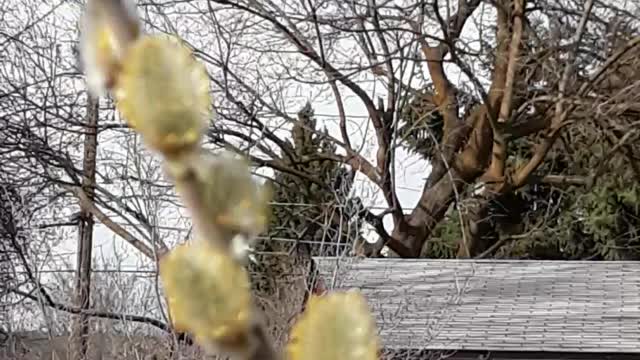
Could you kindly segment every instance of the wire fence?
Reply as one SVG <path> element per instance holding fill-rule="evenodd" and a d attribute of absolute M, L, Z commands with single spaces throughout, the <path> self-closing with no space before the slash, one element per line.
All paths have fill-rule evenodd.
<path fill-rule="evenodd" d="M 65 333 L 69 331 L 75 311 L 71 310 L 75 308 L 75 284 L 77 269 L 70 265 L 57 267 L 49 262 L 46 269 L 39 266 L 27 269 L 19 266 L 0 270 L 0 278 L 13 278 L 12 284 L 3 283 L 1 288 L 0 307 L 4 317 L 3 321 L 8 327 L 7 331 L 15 332 L 34 331 L 42 329 L 48 329 L 57 333 Z M 136 266 L 120 265 L 116 262 L 95 266 L 91 271 L 91 302 L 90 311 L 123 315 L 119 318 L 106 320 L 96 317 L 94 325 L 96 331 L 107 328 L 111 331 L 126 333 L 157 333 L 157 329 L 143 322 L 125 321 L 126 315 L 134 315 L 167 322 L 166 304 L 161 289 L 155 264 Z M 284 241 L 317 244 L 324 243 L 310 240 L 280 239 Z M 351 244 L 324 244 L 343 249 Z M 266 256 L 277 256 L 278 254 L 263 252 Z M 116 325 L 106 325 L 114 321 Z M 48 303 L 49 299 L 56 303 Z"/>

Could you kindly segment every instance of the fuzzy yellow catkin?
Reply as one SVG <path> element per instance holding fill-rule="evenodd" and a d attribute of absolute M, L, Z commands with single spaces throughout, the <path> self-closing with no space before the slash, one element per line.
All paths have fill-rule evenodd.
<path fill-rule="evenodd" d="M 147 145 L 169 158 L 193 151 L 199 144 L 208 126 L 212 110 L 208 75 L 204 66 L 194 58 L 192 53 L 179 39 L 164 35 L 142 36 L 130 46 L 123 61 L 114 92 L 116 100 L 116 105 L 127 123 L 140 134 Z"/>
<path fill-rule="evenodd" d="M 207 184 L 204 190 L 205 197 L 209 206 L 211 215 L 215 214 L 213 220 L 219 227 L 256 236 L 265 230 L 268 222 L 268 203 L 271 194 L 268 187 L 258 184 L 251 174 L 249 164 L 245 159 L 232 156 L 228 152 L 216 157 L 208 157 L 205 161 L 207 165 L 199 168 L 200 174 Z"/>
<path fill-rule="evenodd" d="M 189 208 L 197 210 L 193 215 L 201 230 L 205 230 L 210 226 L 215 226 L 222 238 L 232 237 L 237 234 L 245 234 L 250 237 L 255 237 L 266 230 L 269 219 L 269 203 L 272 194 L 268 186 L 259 184 L 253 177 L 251 173 L 249 163 L 245 158 L 233 155 L 229 152 L 223 152 L 215 155 L 202 151 L 181 158 L 177 161 L 167 161 L 166 168 L 175 183 L 177 193 L 182 195 Z"/>
<path fill-rule="evenodd" d="M 160 277 L 169 301 L 169 311 L 175 327 L 193 334 L 197 340 L 220 343 L 235 342 L 239 339 L 248 338 L 247 333 L 250 327 L 251 299 L 248 275 L 243 267 L 226 253 L 217 248 L 210 246 L 205 242 L 200 241 L 185 245 L 178 246 L 161 259 L 159 269 Z"/>
<path fill-rule="evenodd" d="M 314 296 L 310 298 L 306 309 L 299 321 L 293 327 L 287 350 L 288 360 L 378 360 L 379 342 L 375 322 L 364 298 L 359 292 L 354 291 L 330 293 L 324 296 Z"/>

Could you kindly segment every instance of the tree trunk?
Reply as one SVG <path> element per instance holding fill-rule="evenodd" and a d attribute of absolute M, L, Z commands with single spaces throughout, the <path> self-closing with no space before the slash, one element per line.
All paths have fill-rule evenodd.
<path fill-rule="evenodd" d="M 90 309 L 92 249 L 94 221 L 91 212 L 82 207 L 79 219 L 79 235 L 77 255 L 77 269 L 75 285 L 76 306 L 82 309 Z M 84 146 L 83 171 L 82 189 L 89 199 L 93 200 L 94 192 L 96 169 L 97 135 L 98 107 L 99 100 L 89 95 L 87 109 Z M 74 320 L 72 327 L 72 337 L 71 341 L 72 351 L 72 359 L 82 360 L 86 357 L 89 332 L 89 317 L 85 315 L 78 315 Z"/>
<path fill-rule="evenodd" d="M 525 221 L 524 216 L 529 210 L 529 200 L 520 196 L 509 189 L 489 188 L 482 193 L 470 199 L 464 206 L 465 225 L 467 245 L 463 246 L 462 241 L 459 245 L 458 257 L 489 257 L 511 236 L 521 234 L 525 231 Z"/>
<path fill-rule="evenodd" d="M 399 240 L 403 244 L 403 249 L 391 248 L 402 257 L 409 258 L 418 258 L 424 244 L 437 224 L 442 220 L 449 206 L 455 199 L 456 187 L 458 191 L 464 187 L 464 183 L 452 169 L 452 176 L 445 175 L 433 187 L 424 190 L 418 204 L 414 209 L 411 214 L 407 216 L 405 224 L 401 224 L 395 228 L 392 237 Z"/>
<path fill-rule="evenodd" d="M 463 216 L 465 224 L 464 229 L 466 243 L 461 239 L 458 245 L 458 249 L 457 258 L 472 258 L 489 248 L 498 238 L 490 211 L 489 206 L 494 199 L 494 195 L 490 193 L 471 198 L 466 201 L 463 207 Z"/>
<path fill-rule="evenodd" d="M 434 184 L 426 183 L 417 206 L 413 210 L 405 219 L 404 223 L 397 224 L 392 234 L 389 248 L 404 258 L 418 258 L 424 245 L 429 239 L 434 228 L 444 217 L 448 208 L 455 201 L 459 201 L 458 197 L 469 183 L 473 183 L 484 171 L 488 165 L 491 154 L 493 140 L 492 129 L 489 123 L 487 108 L 483 106 L 478 108 L 465 120 L 473 130 L 469 133 L 469 137 L 463 150 L 457 154 L 449 170 L 441 174 L 439 179 L 429 179 Z"/>

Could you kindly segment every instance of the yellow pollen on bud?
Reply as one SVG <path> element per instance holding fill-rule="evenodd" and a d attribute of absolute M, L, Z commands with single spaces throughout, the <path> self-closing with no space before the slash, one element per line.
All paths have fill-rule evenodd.
<path fill-rule="evenodd" d="M 364 298 L 359 292 L 350 291 L 348 292 L 338 292 L 323 296 L 311 296 L 307 308 L 298 322 L 293 327 L 287 350 L 288 360 L 378 360 L 379 341 L 373 317 Z"/>
<path fill-rule="evenodd" d="M 178 246 L 160 260 L 160 277 L 168 298 L 170 312 L 174 326 L 189 332 L 197 337 L 211 341 L 226 341 L 230 339 L 245 338 L 250 325 L 251 299 L 248 275 L 243 267 L 236 262 L 229 254 L 202 241 L 191 244 Z"/>
<path fill-rule="evenodd" d="M 204 65 L 194 59 L 191 51 L 176 38 L 165 36 L 143 36 L 130 47 L 122 63 L 122 68 L 116 86 L 115 96 L 118 108 L 127 123 L 135 130 L 140 133 L 148 146 L 168 157 L 176 156 L 197 146 L 207 128 L 212 110 L 209 89 L 209 78 Z"/>

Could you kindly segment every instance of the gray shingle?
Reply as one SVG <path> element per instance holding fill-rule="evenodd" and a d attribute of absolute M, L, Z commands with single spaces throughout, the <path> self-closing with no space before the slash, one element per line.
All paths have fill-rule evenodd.
<path fill-rule="evenodd" d="M 318 267 L 329 287 L 340 289 L 358 288 L 363 292 L 377 318 L 380 334 L 385 345 L 390 348 L 412 348 L 462 350 L 504 350 L 543 351 L 627 352 L 640 353 L 640 262 L 539 261 L 395 259 L 341 259 L 317 258 Z"/>

